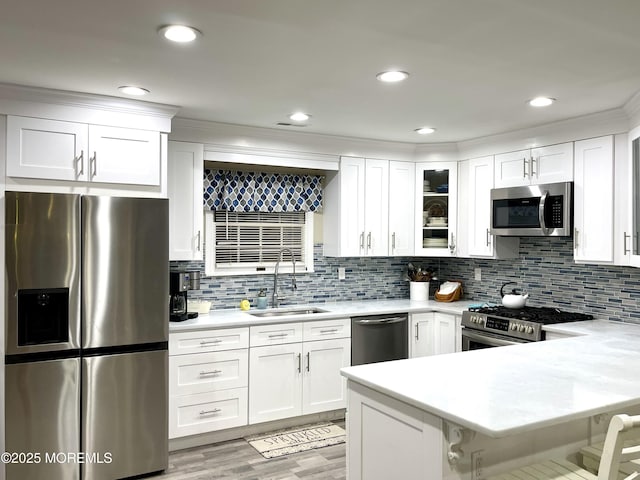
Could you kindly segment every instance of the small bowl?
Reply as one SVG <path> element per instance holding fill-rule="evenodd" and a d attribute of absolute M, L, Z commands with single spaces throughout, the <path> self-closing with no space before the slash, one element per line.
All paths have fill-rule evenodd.
<path fill-rule="evenodd" d="M 210 311 L 212 303 L 211 301 L 195 300 L 187 300 L 187 312 L 196 312 L 199 314 L 208 314 Z"/>

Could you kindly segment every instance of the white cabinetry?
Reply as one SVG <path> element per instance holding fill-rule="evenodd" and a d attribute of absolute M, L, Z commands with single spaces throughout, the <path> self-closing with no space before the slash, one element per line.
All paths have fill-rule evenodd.
<path fill-rule="evenodd" d="M 624 233 L 625 237 L 624 241 L 625 252 L 630 249 L 629 258 L 629 264 L 636 267 L 640 267 L 640 239 L 639 235 L 640 229 L 640 126 L 629 131 L 629 154 L 630 160 L 627 171 L 628 179 L 628 196 L 629 200 L 627 229 L 629 231 Z"/>
<path fill-rule="evenodd" d="M 389 161 L 389 256 L 409 256 L 414 254 L 414 212 L 415 208 L 414 185 L 415 163 Z"/>
<path fill-rule="evenodd" d="M 460 195 L 458 206 L 458 256 L 497 258 L 513 258 L 518 256 L 519 238 L 515 237 L 496 237 L 490 233 L 490 195 L 494 180 L 494 156 L 487 156 L 464 161 L 459 163 L 459 191 L 464 193 Z"/>
<path fill-rule="evenodd" d="M 573 181 L 573 142 L 523 150 L 495 155 L 495 188 L 568 181 Z"/>
<path fill-rule="evenodd" d="M 250 424 L 342 408 L 346 407 L 346 388 L 345 381 L 340 375 L 340 368 L 350 365 L 350 319 L 331 320 L 305 323 L 295 323 L 250 327 L 251 333 L 249 392 L 249 420 Z"/>
<path fill-rule="evenodd" d="M 390 479 L 415 480 L 436 479 L 443 478 L 443 453 L 444 438 L 442 430 L 442 420 L 407 404 L 385 396 L 354 383 L 349 382 L 349 400 L 347 422 L 347 475 L 350 480 L 386 480 Z"/>
<path fill-rule="evenodd" d="M 160 132 L 156 131 L 87 124 L 9 115 L 7 121 L 7 175 L 11 177 L 36 178 L 40 179 L 146 185 L 155 186 L 160 184 L 161 163 L 160 150 L 161 139 Z"/>
<path fill-rule="evenodd" d="M 439 312 L 428 312 L 424 313 L 410 314 L 410 358 L 457 352 L 461 350 L 461 318 L 460 316 Z"/>
<path fill-rule="evenodd" d="M 169 342 L 169 438 L 175 438 L 246 425 L 248 406 L 248 362 L 249 328 L 243 328 L 170 333 Z"/>
<path fill-rule="evenodd" d="M 593 262 L 610 263 L 614 261 L 614 175 L 615 169 L 613 136 L 608 136 L 575 142 L 574 216 L 574 259 L 579 262 Z"/>
<path fill-rule="evenodd" d="M 415 188 L 416 200 L 415 231 L 415 255 L 420 256 L 455 256 L 457 245 L 457 163 L 446 162 L 444 163 L 422 163 L 416 164 Z"/>
<path fill-rule="evenodd" d="M 325 187 L 324 218 L 324 254 L 328 256 L 385 256 L 389 255 L 388 230 L 389 200 L 389 161 L 351 157 L 342 157 L 339 172 L 327 177 L 327 183 Z"/>
<path fill-rule="evenodd" d="M 203 242 L 203 144 L 170 141 L 168 145 L 168 195 L 170 208 L 169 255 L 170 260 L 202 260 Z"/>

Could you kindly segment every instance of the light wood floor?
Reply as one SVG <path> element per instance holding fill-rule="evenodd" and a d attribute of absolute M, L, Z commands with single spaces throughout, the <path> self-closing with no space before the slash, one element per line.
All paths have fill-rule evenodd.
<path fill-rule="evenodd" d="M 162 480 L 210 480 L 214 479 L 243 480 L 342 480 L 346 479 L 345 452 L 345 444 L 336 445 L 266 460 L 244 440 L 240 439 L 201 447 L 174 452 L 169 455 L 169 468 L 165 473 L 147 478 Z M 344 422 L 334 422 L 338 424 L 344 428 Z"/>

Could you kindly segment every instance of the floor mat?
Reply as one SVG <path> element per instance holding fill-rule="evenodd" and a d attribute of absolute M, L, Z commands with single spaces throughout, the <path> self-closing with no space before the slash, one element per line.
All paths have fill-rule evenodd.
<path fill-rule="evenodd" d="M 330 422 L 328 423 L 320 423 L 290 428 L 283 430 L 245 437 L 246 441 L 262 455 L 266 458 L 272 458 L 308 450 L 339 444 L 345 442 L 346 434 L 345 430 L 339 426 Z"/>

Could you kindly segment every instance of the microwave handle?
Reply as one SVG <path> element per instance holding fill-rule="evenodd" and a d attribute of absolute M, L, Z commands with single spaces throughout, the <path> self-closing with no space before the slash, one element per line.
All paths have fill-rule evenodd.
<path fill-rule="evenodd" d="M 546 235 L 549 235 L 553 229 L 546 226 L 544 221 L 545 215 L 546 202 L 548 197 L 549 193 L 548 191 L 544 191 L 540 199 L 539 208 L 539 221 L 542 232 Z"/>

